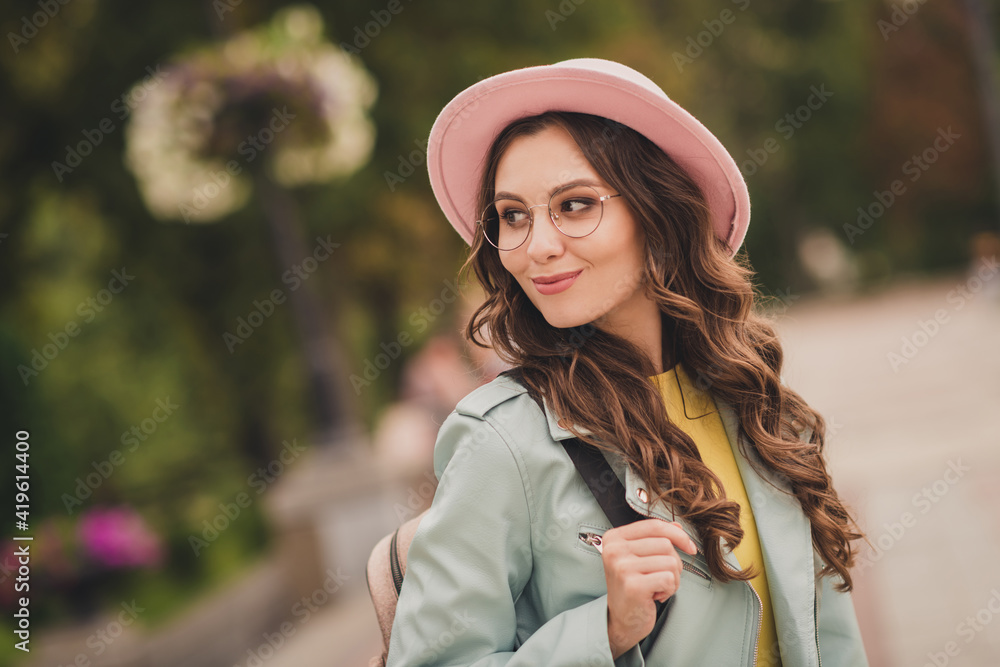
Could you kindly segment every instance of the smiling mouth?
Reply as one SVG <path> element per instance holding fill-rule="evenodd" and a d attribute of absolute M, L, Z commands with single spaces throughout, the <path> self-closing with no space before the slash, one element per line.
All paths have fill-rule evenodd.
<path fill-rule="evenodd" d="M 574 283 L 578 276 L 582 273 L 582 269 L 578 271 L 537 278 L 531 280 L 540 294 L 547 295 L 555 294 L 566 290 Z"/>

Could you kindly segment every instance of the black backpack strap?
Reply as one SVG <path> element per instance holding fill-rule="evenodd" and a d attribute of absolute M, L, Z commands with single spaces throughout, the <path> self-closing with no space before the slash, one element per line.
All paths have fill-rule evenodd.
<path fill-rule="evenodd" d="M 612 525 L 617 527 L 648 518 L 637 511 L 625 500 L 626 492 L 623 485 L 599 449 L 588 445 L 574 437 L 560 441 Z M 643 655 L 648 655 L 659 634 L 666 617 L 666 612 L 674 599 L 673 595 L 664 602 L 655 601 L 657 619 L 653 631 L 640 642 L 640 650 Z"/>
<path fill-rule="evenodd" d="M 574 437 L 560 441 L 564 448 L 595 497 L 611 524 L 616 527 L 648 518 L 635 510 L 625 501 L 626 493 L 623 485 L 599 449 Z M 522 368 L 515 367 L 501 372 L 500 375 L 508 375 L 529 389 L 528 393 L 544 411 L 541 398 L 531 391 L 524 382 Z"/>
<path fill-rule="evenodd" d="M 560 441 L 564 448 L 590 489 L 595 499 L 613 526 L 617 527 L 648 518 L 637 511 L 626 501 L 626 491 L 623 485 L 600 450 L 573 437 Z M 643 655 L 648 655 L 660 632 L 674 598 L 672 595 L 666 602 L 655 601 L 657 617 L 654 630 L 638 644 Z M 511 368 L 500 374 L 508 375 L 523 384 L 521 368 Z M 528 393 L 544 411 L 541 399 L 530 391 Z"/>
<path fill-rule="evenodd" d="M 584 443 L 575 437 L 560 441 L 564 448 L 585 481 L 610 522 L 615 527 L 650 518 L 641 514 L 627 503 L 625 488 L 599 449 Z"/>

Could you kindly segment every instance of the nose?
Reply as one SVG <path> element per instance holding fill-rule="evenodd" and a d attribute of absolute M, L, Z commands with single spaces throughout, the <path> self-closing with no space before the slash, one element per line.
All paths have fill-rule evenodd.
<path fill-rule="evenodd" d="M 561 255 L 565 248 L 566 237 L 557 228 L 551 217 L 548 205 L 536 205 L 529 208 L 540 209 L 533 212 L 533 220 L 526 243 L 528 256 L 535 261 L 541 262 Z"/>

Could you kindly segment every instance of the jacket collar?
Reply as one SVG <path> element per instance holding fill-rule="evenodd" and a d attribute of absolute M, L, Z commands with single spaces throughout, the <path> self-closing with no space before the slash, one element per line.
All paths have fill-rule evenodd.
<path fill-rule="evenodd" d="M 553 440 L 558 441 L 571 438 L 576 436 L 564 427 L 565 421 L 555 414 L 546 401 L 544 404 L 544 411 L 549 430 L 549 434 Z M 593 435 L 590 430 L 583 428 L 578 428 L 579 432 L 584 435 Z"/>

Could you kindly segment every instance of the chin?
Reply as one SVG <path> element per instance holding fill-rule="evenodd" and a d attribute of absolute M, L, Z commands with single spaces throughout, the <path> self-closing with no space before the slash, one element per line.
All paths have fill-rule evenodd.
<path fill-rule="evenodd" d="M 591 321 L 578 315 L 563 313 L 555 313 L 540 311 L 548 324 L 553 327 L 559 329 L 565 329 L 580 326 L 586 324 Z"/>

